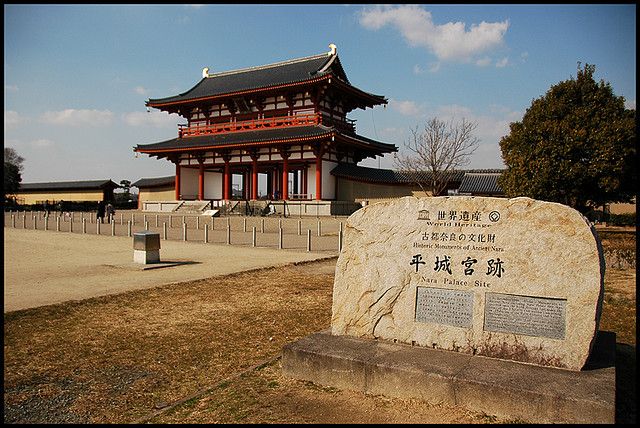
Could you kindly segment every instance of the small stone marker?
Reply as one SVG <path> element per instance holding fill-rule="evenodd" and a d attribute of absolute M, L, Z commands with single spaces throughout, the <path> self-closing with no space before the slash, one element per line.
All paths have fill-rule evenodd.
<path fill-rule="evenodd" d="M 349 217 L 345 229 L 334 281 L 331 334 L 381 339 L 433 348 L 578 371 L 582 369 L 590 353 L 598 327 L 603 295 L 604 260 L 600 243 L 588 221 L 575 210 L 564 205 L 525 198 L 512 199 L 457 196 L 424 198 L 407 197 L 366 206 Z"/>
<path fill-rule="evenodd" d="M 160 247 L 160 234 L 146 230 L 144 231 L 133 233 L 134 241 L 134 262 L 144 264 L 156 263 L 160 262 L 160 257 L 159 253 Z"/>

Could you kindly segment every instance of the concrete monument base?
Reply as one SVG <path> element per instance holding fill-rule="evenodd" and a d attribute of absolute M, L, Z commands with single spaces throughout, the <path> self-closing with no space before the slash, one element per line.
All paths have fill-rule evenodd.
<path fill-rule="evenodd" d="M 160 259 L 159 250 L 134 250 L 134 263 L 146 264 L 155 263 L 159 263 Z"/>
<path fill-rule="evenodd" d="M 533 423 L 615 423 L 615 333 L 600 331 L 586 367 L 581 372 L 534 365 L 384 341 L 344 336 L 334 336 L 327 329 L 288 344 L 283 348 L 282 361 L 283 375 L 337 388 L 391 397 L 420 399 L 428 402 L 459 406 L 472 410 L 504 418 L 517 419 Z"/>

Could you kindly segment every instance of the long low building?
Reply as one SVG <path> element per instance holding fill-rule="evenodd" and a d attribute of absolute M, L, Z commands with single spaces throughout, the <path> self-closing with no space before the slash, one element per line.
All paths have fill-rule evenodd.
<path fill-rule="evenodd" d="M 113 190 L 121 187 L 110 179 L 104 179 L 102 180 L 70 181 L 58 182 L 21 183 L 19 189 L 14 195 L 17 203 L 23 205 L 43 204 L 46 202 L 49 204 L 54 204 L 61 201 L 72 202 L 91 202 L 106 201 L 114 201 Z"/>

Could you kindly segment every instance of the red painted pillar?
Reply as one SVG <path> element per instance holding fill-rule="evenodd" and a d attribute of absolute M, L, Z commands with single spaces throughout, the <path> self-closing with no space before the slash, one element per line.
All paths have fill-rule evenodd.
<path fill-rule="evenodd" d="M 315 199 L 317 200 L 321 200 L 322 198 L 322 154 L 321 152 L 317 155 L 316 160 L 316 174 L 315 178 L 316 190 L 316 195 Z"/>
<path fill-rule="evenodd" d="M 230 172 L 229 163 L 229 159 L 225 157 L 224 161 L 225 165 L 224 167 L 223 180 L 223 198 L 224 200 L 228 200 L 230 199 L 229 194 L 230 194 L 229 190 Z"/>
<path fill-rule="evenodd" d="M 199 165 L 198 190 L 198 200 L 204 200 L 204 163 L 200 161 Z"/>
<path fill-rule="evenodd" d="M 258 198 L 258 174 L 257 157 L 253 158 L 252 159 L 252 178 L 251 195 L 251 199 L 253 200 L 257 200 Z"/>
<path fill-rule="evenodd" d="M 289 170 L 288 165 L 288 154 L 285 156 L 283 153 L 283 162 L 282 183 L 282 199 L 284 200 L 288 200 L 288 174 Z"/>
<path fill-rule="evenodd" d="M 179 161 L 176 165 L 175 185 L 175 196 L 176 200 L 180 200 L 180 166 Z"/>

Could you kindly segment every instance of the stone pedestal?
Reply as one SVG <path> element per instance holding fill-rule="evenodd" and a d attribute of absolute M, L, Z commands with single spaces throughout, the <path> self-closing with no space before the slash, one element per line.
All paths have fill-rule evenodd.
<path fill-rule="evenodd" d="M 593 352 L 584 370 L 573 371 L 516 362 L 379 340 L 333 335 L 327 330 L 303 338 L 284 346 L 282 356 L 282 369 L 285 376 L 325 386 L 376 395 L 406 399 L 418 399 L 434 404 L 457 406 L 507 419 L 521 420 L 530 423 L 615 423 L 615 333 L 599 331 Z"/>
<path fill-rule="evenodd" d="M 159 233 L 148 231 L 143 231 L 141 232 L 134 233 L 134 262 L 142 264 L 159 263 L 160 261 L 160 237 Z"/>

